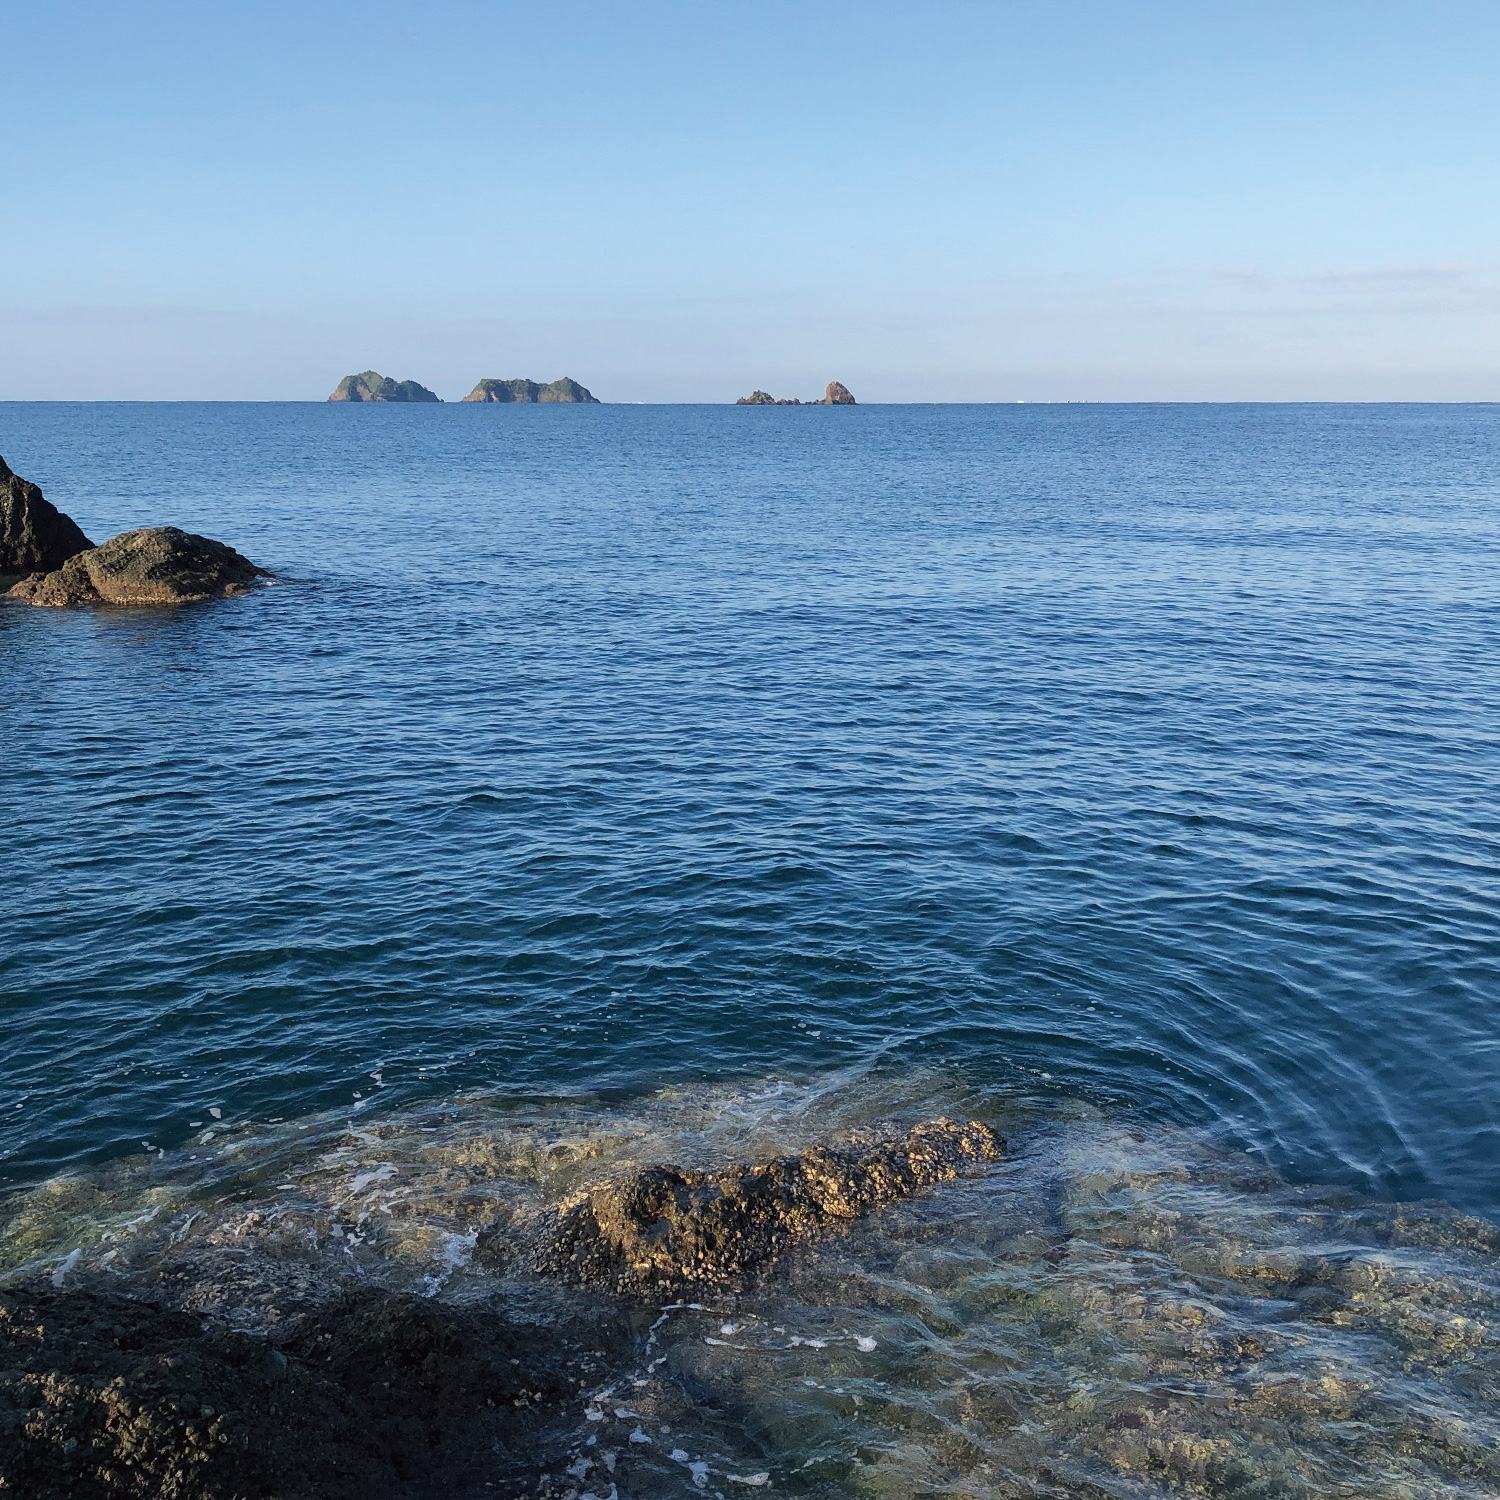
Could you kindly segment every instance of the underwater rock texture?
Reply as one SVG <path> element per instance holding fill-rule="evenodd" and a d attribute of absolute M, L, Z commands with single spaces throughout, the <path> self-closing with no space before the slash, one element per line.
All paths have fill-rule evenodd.
<path fill-rule="evenodd" d="M 25 578 L 11 589 L 10 596 L 36 605 L 59 607 L 83 605 L 174 605 L 245 592 L 268 573 L 225 544 L 169 526 L 133 530 L 76 555 L 54 571 Z"/>
<path fill-rule="evenodd" d="M 14 473 L 0 457 L 0 575 L 24 574 L 58 568 L 70 558 L 93 545 L 73 521 L 45 499 L 39 487 Z"/>
<path fill-rule="evenodd" d="M 535 1258 L 538 1268 L 579 1283 L 625 1291 L 663 1290 L 681 1285 L 730 1283 L 771 1264 L 790 1244 L 809 1239 L 836 1221 L 858 1218 L 878 1205 L 895 1201 L 1001 1155 L 1003 1141 L 977 1120 L 962 1124 L 940 1119 L 920 1124 L 899 1140 L 835 1150 L 816 1146 L 793 1158 L 711 1172 L 658 1165 L 597 1186 L 558 1214 Z"/>
<path fill-rule="evenodd" d="M 454 1097 L 377 1118 L 340 1111 L 284 1123 L 214 1120 L 183 1145 L 58 1178 L 0 1200 L 0 1272 L 21 1309 L 17 1334 L 0 1334 L 0 1455 L 25 1454 L 38 1499 L 160 1495 L 204 1402 L 275 1456 L 297 1432 L 311 1460 L 343 1463 L 377 1498 L 395 1474 L 417 1496 L 429 1471 L 447 1499 L 539 1495 L 660 1500 L 766 1491 L 829 1500 L 904 1500 L 932 1494 L 994 1500 L 1500 1500 L 1500 1229 L 1437 1204 L 1380 1204 L 1343 1190 L 1289 1185 L 1260 1164 L 1197 1133 L 1079 1108 L 1058 1116 L 1025 1099 L 1005 1113 L 1005 1157 L 851 1219 L 834 1216 L 743 1285 L 709 1282 L 652 1306 L 632 1287 L 622 1298 L 536 1271 L 530 1255 L 596 1187 L 632 1182 L 665 1161 L 678 1176 L 716 1177 L 728 1161 L 808 1163 L 824 1152 L 863 1161 L 906 1140 L 886 1122 L 963 1118 L 984 1103 L 939 1077 L 779 1081 L 675 1091 L 617 1109 L 597 1104 L 504 1105 Z M 125 1443 L 159 1455 L 134 1489 L 103 1489 L 66 1467 L 88 1442 Z M 237 1480 L 176 1493 L 191 1500 L 256 1495 Z M 122 1291 L 164 1341 L 152 1342 L 116 1311 Z M 190 1412 L 176 1378 L 196 1367 L 204 1383 Z M 307 1426 L 281 1402 L 280 1389 L 306 1392 Z M 838 1187 L 829 1202 L 859 1208 L 867 1193 Z M 100 1400 L 126 1425 L 101 1438 Z M 120 1377 L 130 1407 L 100 1393 Z M 68 1322 L 63 1307 L 111 1306 Z M 289 1483 L 258 1493 L 299 1500 Z"/>

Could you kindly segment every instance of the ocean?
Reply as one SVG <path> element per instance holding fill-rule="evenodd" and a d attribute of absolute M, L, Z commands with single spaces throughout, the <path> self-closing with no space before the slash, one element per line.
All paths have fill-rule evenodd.
<path fill-rule="evenodd" d="M 786 1488 L 806 1453 L 852 1493 L 995 1493 L 1087 1481 L 1121 1496 L 1264 1481 L 1267 1493 L 1500 1494 L 1491 1446 L 1500 1282 L 1486 1218 L 1500 1213 L 1500 406 L 1282 405 L 734 407 L 0 404 L 0 454 L 98 541 L 135 525 L 172 523 L 229 542 L 275 576 L 252 596 L 173 611 L 0 609 L 3 861 L 0 1267 L 156 1263 L 256 1201 L 312 1235 L 374 1187 L 407 1206 L 358 1252 L 363 1273 L 442 1297 L 479 1295 L 465 1246 L 495 1193 L 548 1193 L 547 1151 L 577 1171 L 798 1149 L 858 1123 L 967 1112 L 996 1122 L 1011 1143 L 1005 1168 L 853 1230 L 835 1278 L 807 1263 L 744 1326 L 869 1331 L 897 1363 L 870 1373 L 799 1371 L 794 1421 L 784 1353 L 703 1345 L 755 1413 L 725 1432 Z M 1204 1411 L 1203 1327 L 1251 1329 L 1259 1391 L 1353 1381 L 1269 1439 L 1270 1407 L 1151 1457 L 1141 1423 L 1118 1425 L 1120 1390 L 1169 1392 L 1180 1436 Z M 1287 1254 L 1346 1300 L 1319 1323 L 1276 1267 Z M 1410 1436 L 1439 1409 L 1475 1436 L 1460 1461 Z M 869 1436 L 875 1407 L 917 1415 Z M 474 1169 L 475 1139 L 503 1145 Z"/>

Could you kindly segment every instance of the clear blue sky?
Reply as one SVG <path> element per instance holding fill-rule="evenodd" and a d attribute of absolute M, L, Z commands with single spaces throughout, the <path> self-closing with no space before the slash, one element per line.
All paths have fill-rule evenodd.
<path fill-rule="evenodd" d="M 0 161 L 0 398 L 322 398 L 343 374 L 370 366 L 458 398 L 481 376 L 578 377 L 607 400 L 727 400 L 755 386 L 807 398 L 836 376 L 864 399 L 1500 399 L 1500 5 L 1485 3 L 1025 3 L 663 3 L 452 3 L 4 3 L 6 145 Z"/>

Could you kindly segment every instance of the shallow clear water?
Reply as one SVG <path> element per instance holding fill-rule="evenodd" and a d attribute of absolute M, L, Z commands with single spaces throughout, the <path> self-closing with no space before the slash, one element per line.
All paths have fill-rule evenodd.
<path fill-rule="evenodd" d="M 748 1292 L 701 1291 L 692 1299 L 638 1306 L 616 1367 L 561 1412 L 562 1452 L 547 1467 L 554 1497 L 636 1500 L 760 1488 L 828 1500 L 963 1496 L 979 1500 L 1165 1500 L 1191 1493 L 1233 1500 L 1449 1500 L 1500 1496 L 1499 1229 L 1483 1219 L 1286 1184 L 1189 1128 L 1115 1118 L 1090 1106 L 988 1100 L 934 1071 L 877 1081 L 857 1067 L 798 1087 L 772 1080 L 665 1090 L 618 1107 L 463 1097 L 376 1115 L 335 1111 L 273 1126 L 209 1124 L 180 1151 L 145 1153 L 16 1194 L 0 1231 L 0 1266 L 50 1269 L 58 1285 L 130 1290 L 273 1339 L 351 1278 L 463 1305 L 492 1303 L 544 1331 L 578 1294 L 528 1274 L 524 1260 L 475 1243 L 488 1225 L 520 1247 L 540 1214 L 604 1177 L 645 1163 L 761 1160 L 871 1124 L 981 1111 L 1007 1136 L 1004 1162 L 876 1213 L 792 1254 Z"/>

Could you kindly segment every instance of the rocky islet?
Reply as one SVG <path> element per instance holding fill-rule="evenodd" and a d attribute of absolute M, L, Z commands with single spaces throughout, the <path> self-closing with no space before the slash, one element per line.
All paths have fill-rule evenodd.
<path fill-rule="evenodd" d="M 462 399 L 464 403 L 579 404 L 602 404 L 588 390 L 569 376 L 544 384 L 523 377 L 505 380 L 492 378 L 482 378 L 470 393 Z"/>
<path fill-rule="evenodd" d="M 344 377 L 327 399 L 331 402 L 372 403 L 440 403 L 442 399 L 429 389 L 412 380 L 396 381 L 373 370 Z"/>
<path fill-rule="evenodd" d="M 823 398 L 804 403 L 798 398 L 775 398 L 765 391 L 757 389 L 750 396 L 738 398 L 735 405 L 773 405 L 777 406 L 800 405 L 853 405 L 858 404 L 851 392 L 841 382 L 833 381 L 827 385 Z"/>

